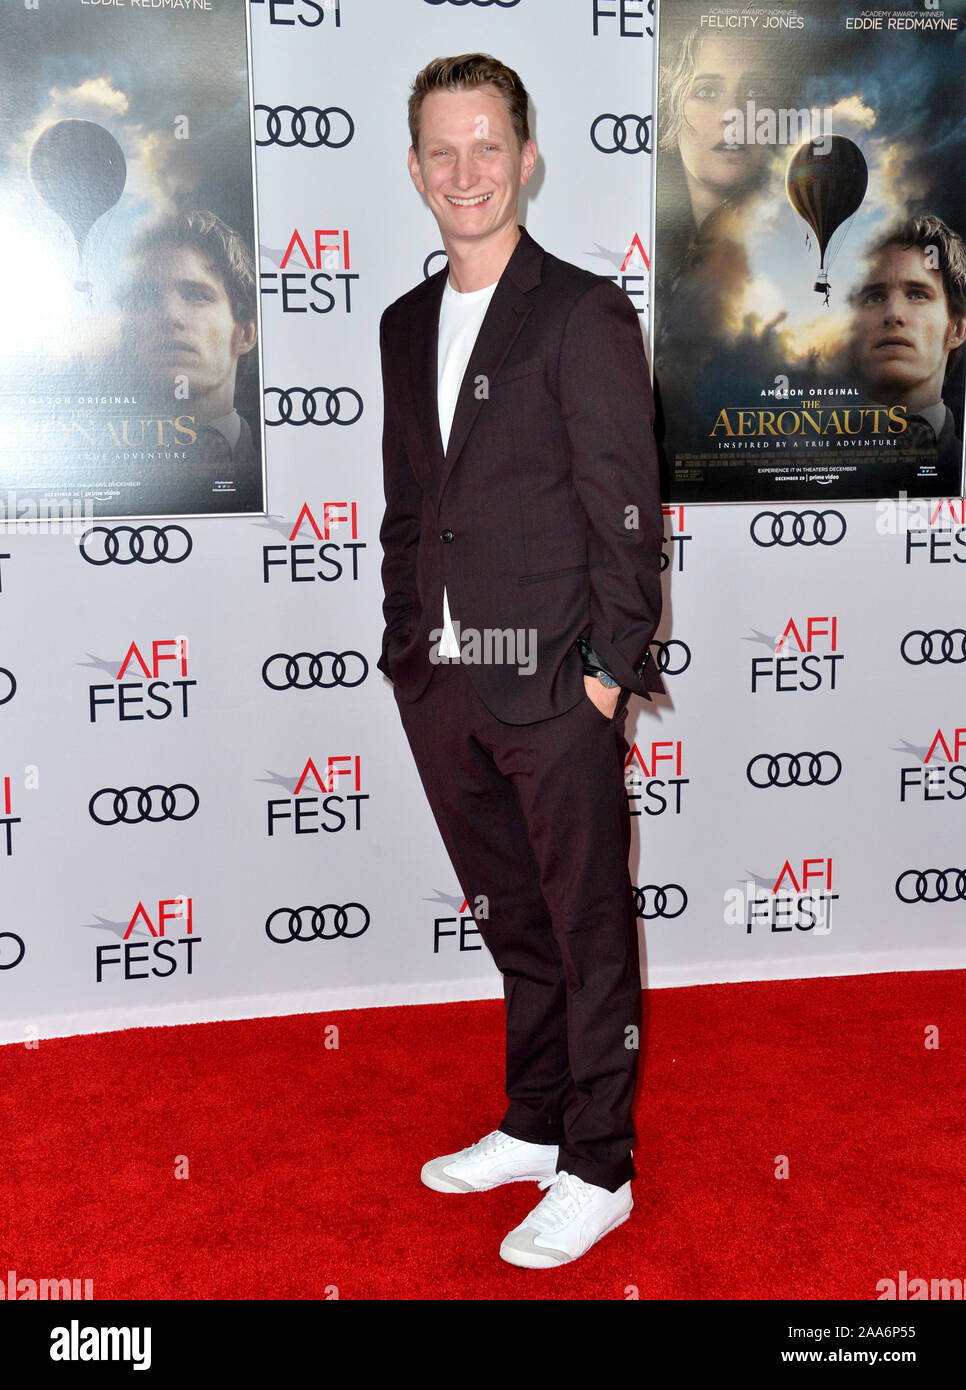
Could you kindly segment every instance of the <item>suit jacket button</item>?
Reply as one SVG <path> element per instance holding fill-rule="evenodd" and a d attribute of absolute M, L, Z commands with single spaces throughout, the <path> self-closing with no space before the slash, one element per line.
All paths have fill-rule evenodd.
<path fill-rule="evenodd" d="M 445 543 L 451 543 L 454 539 L 454 533 L 448 529 L 444 529 L 440 534 L 441 540 Z"/>

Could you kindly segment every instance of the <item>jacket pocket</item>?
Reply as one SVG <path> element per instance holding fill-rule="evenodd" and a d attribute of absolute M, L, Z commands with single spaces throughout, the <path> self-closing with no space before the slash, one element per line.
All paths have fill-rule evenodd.
<path fill-rule="evenodd" d="M 509 366 L 499 371 L 493 378 L 491 382 L 491 388 L 498 387 L 541 370 L 544 364 L 542 358 L 532 358 Z"/>
<path fill-rule="evenodd" d="M 589 569 L 587 564 L 581 564 L 562 568 L 539 572 L 535 574 L 521 576 L 518 581 L 523 584 L 576 573 L 585 572 Z"/>

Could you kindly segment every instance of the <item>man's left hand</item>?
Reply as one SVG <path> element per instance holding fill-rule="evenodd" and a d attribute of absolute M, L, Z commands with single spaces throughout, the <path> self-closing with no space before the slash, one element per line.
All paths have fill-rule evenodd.
<path fill-rule="evenodd" d="M 602 685 L 600 681 L 595 677 L 584 675 L 583 679 L 586 694 L 602 714 L 609 719 L 613 718 L 621 693 L 620 687 L 609 688 Z"/>

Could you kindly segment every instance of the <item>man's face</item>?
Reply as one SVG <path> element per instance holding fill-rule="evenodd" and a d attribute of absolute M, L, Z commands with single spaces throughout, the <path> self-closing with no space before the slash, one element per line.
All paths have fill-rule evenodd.
<path fill-rule="evenodd" d="M 966 321 L 951 317 L 939 268 L 929 268 L 925 251 L 918 247 L 887 246 L 872 262 L 854 305 L 852 337 L 855 365 L 872 398 L 887 404 L 906 404 L 915 409 L 939 402 L 948 354 L 966 339 Z"/>
<path fill-rule="evenodd" d="M 426 195 L 446 244 L 486 242 L 507 228 L 516 228 L 519 190 L 529 179 L 536 161 L 536 144 L 529 139 L 520 150 L 504 98 L 492 88 L 484 87 L 458 92 L 431 92 L 422 104 L 418 153 L 410 149 L 408 166 L 417 190 Z"/>
<path fill-rule="evenodd" d="M 160 379 L 169 380 L 181 374 L 188 376 L 190 399 L 233 391 L 238 357 L 254 346 L 255 324 L 237 325 L 225 287 L 209 261 L 194 246 L 162 246 L 137 278 L 137 296 L 144 309 L 137 330 L 140 336 L 140 350 Z"/>

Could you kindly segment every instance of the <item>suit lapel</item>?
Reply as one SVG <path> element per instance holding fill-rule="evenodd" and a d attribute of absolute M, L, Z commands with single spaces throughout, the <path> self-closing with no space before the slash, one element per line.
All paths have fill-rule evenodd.
<path fill-rule="evenodd" d="M 458 459 L 488 392 L 488 384 L 498 371 L 532 308 L 527 296 L 504 274 L 495 289 L 469 359 L 459 392 L 449 437 L 440 486 L 441 494 Z"/>
<path fill-rule="evenodd" d="M 414 315 L 410 336 L 410 363 L 415 411 L 435 480 L 438 482 L 443 466 L 443 451 L 438 412 L 438 371 L 437 364 L 439 311 L 448 271 L 446 267 L 427 283 L 427 292 L 417 314 Z"/>
<path fill-rule="evenodd" d="M 428 453 L 441 493 L 469 435 L 485 397 L 476 391 L 478 378 L 490 381 L 499 369 L 533 306 L 526 292 L 539 283 L 543 251 L 521 227 L 521 236 L 495 289 L 469 359 L 460 388 L 444 459 L 438 412 L 438 334 L 440 305 L 449 269 L 445 268 L 427 283 L 427 293 L 414 320 L 410 338 L 410 360 L 415 408 Z"/>

